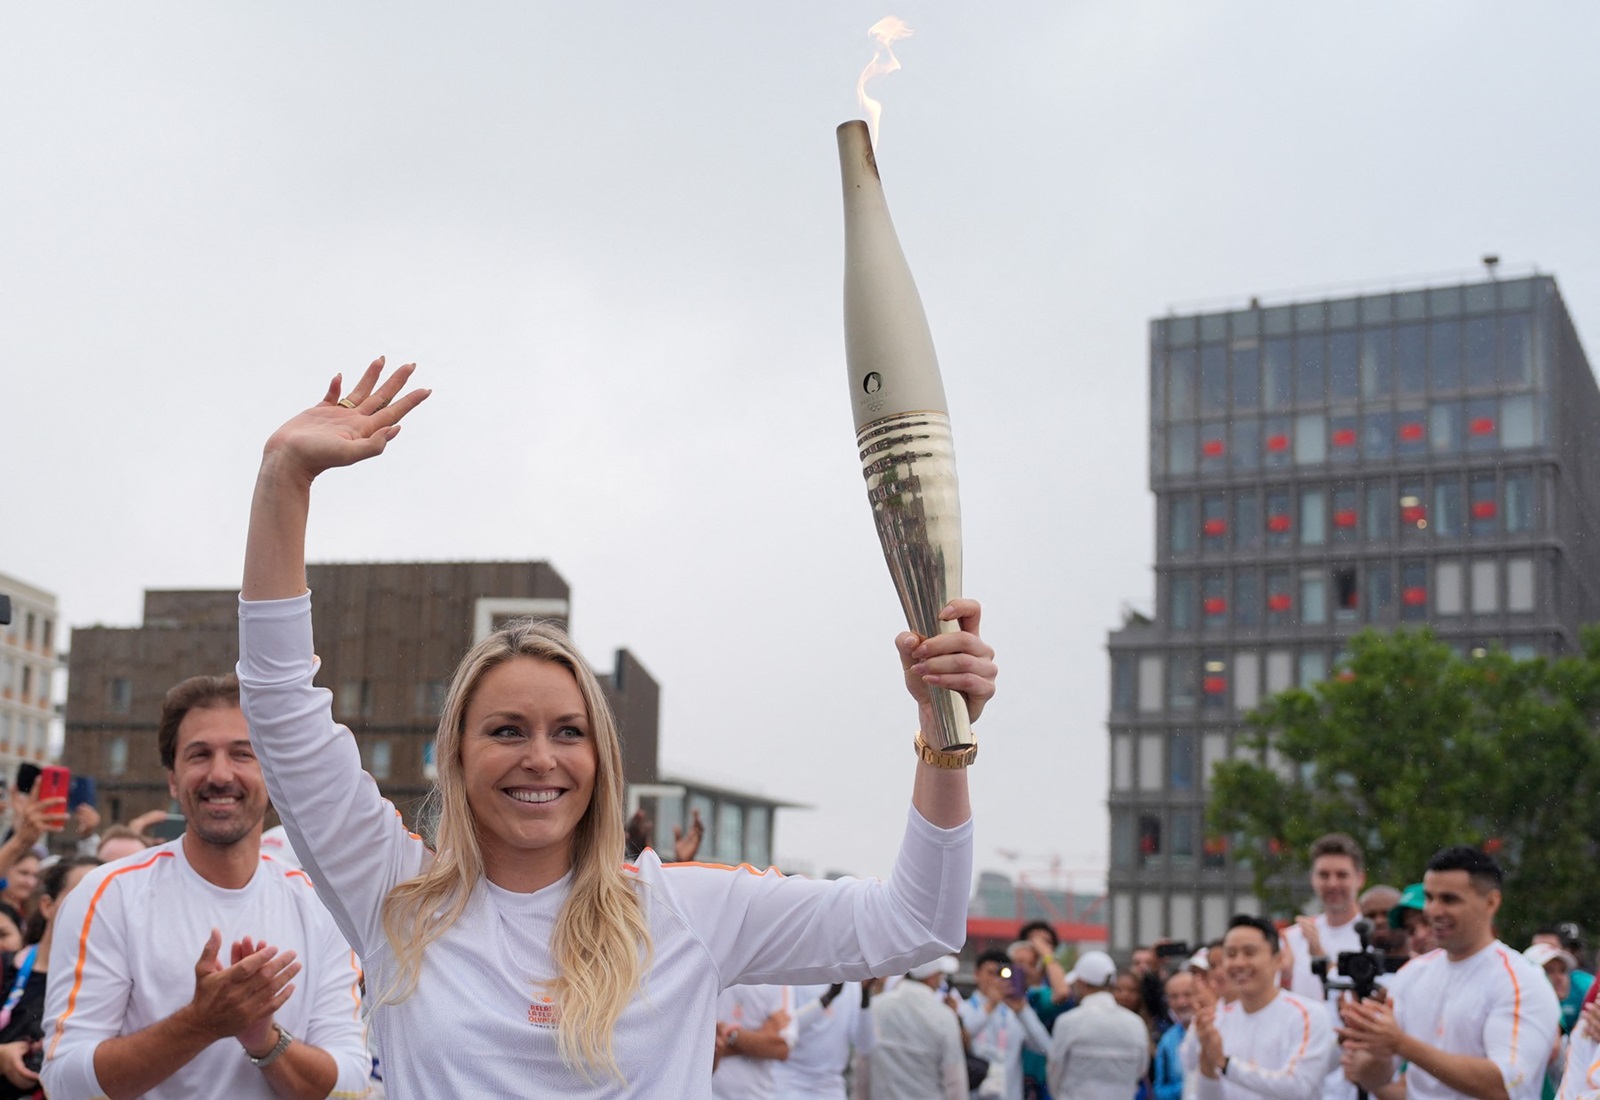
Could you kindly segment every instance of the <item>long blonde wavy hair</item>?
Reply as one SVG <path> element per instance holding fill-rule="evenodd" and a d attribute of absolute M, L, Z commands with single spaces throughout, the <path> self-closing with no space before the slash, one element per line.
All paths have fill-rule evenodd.
<path fill-rule="evenodd" d="M 477 823 L 468 804 L 461 753 L 467 709 L 485 673 L 510 659 L 528 657 L 553 662 L 572 672 L 585 701 L 597 760 L 593 797 L 575 830 L 571 887 L 556 922 L 550 950 L 557 973 L 549 988 L 561 1010 L 558 1040 L 563 1061 L 587 1075 L 597 1069 L 622 1080 L 613 1040 L 616 1022 L 640 986 L 653 949 L 636 886 L 621 866 L 625 840 L 622 757 L 616 722 L 595 675 L 559 625 L 520 619 L 502 627 L 473 647 L 458 666 L 448 692 L 436 736 L 437 781 L 430 795 L 439 810 L 435 860 L 424 873 L 395 887 L 384 901 L 381 920 L 399 970 L 393 988 L 382 992 L 378 1005 L 402 1002 L 416 991 L 425 950 L 456 923 L 484 870 Z"/>

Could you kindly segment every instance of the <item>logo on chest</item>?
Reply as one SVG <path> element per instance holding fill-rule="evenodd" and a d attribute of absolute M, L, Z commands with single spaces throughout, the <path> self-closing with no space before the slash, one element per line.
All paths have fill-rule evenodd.
<path fill-rule="evenodd" d="M 560 1006 L 554 997 L 542 991 L 542 987 L 536 987 L 535 999 L 528 1007 L 527 1019 L 530 1024 L 541 1029 L 554 1029 L 559 1026 L 561 1014 Z"/>

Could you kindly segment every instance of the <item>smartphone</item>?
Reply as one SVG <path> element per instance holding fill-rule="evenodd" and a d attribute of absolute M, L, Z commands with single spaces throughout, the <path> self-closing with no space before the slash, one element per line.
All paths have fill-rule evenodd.
<path fill-rule="evenodd" d="M 18 791 L 23 794 L 31 794 L 40 774 L 41 769 L 35 764 L 25 762 L 18 765 L 16 774 L 15 785 Z"/>
<path fill-rule="evenodd" d="M 97 793 L 95 781 L 92 776 L 75 775 L 71 777 L 68 798 L 68 812 L 75 810 L 81 805 L 97 806 Z"/>
<path fill-rule="evenodd" d="M 1187 958 L 1194 953 L 1186 941 L 1163 943 L 1156 945 L 1154 949 L 1158 958 Z"/>
<path fill-rule="evenodd" d="M 42 767 L 36 787 L 37 800 L 42 801 L 56 799 L 66 800 L 69 795 L 72 777 L 69 769 L 54 765 Z"/>
<path fill-rule="evenodd" d="M 1001 969 L 1001 977 L 1007 981 L 1007 996 L 1014 998 L 1021 998 L 1026 996 L 1027 992 L 1026 977 L 1021 967 L 1016 965 L 1012 965 Z"/>

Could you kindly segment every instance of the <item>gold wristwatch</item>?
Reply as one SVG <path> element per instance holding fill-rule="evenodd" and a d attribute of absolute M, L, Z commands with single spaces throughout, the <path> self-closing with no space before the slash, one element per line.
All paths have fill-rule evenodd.
<path fill-rule="evenodd" d="M 935 767 L 949 770 L 965 768 L 975 762 L 978 745 L 973 744 L 956 751 L 946 751 L 936 750 L 926 742 L 920 730 L 914 738 L 914 747 L 917 754 L 923 761 Z"/>

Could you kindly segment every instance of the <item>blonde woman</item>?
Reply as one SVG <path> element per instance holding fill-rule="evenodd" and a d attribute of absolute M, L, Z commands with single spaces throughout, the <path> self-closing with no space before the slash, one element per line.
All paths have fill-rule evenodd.
<path fill-rule="evenodd" d="M 617 731 L 594 676 L 562 632 L 540 624 L 512 624 L 472 648 L 453 677 L 436 739 L 440 823 L 434 851 L 408 833 L 361 768 L 354 739 L 332 721 L 329 692 L 311 685 L 316 670 L 303 549 L 311 483 L 322 472 L 379 455 L 428 391 L 402 392 L 413 370 L 408 364 L 386 378 L 379 358 L 345 396 L 336 376 L 322 401 L 282 426 L 267 442 L 253 500 L 241 601 L 241 679 L 244 706 L 274 804 L 341 929 L 362 957 L 374 1008 L 372 1027 L 391 1100 L 446 1096 L 690 1097 L 710 1095 L 716 994 L 732 984 L 828 982 L 901 971 L 959 947 L 963 940 L 973 847 L 964 760 L 919 750 L 907 831 L 889 881 L 816 882 L 726 868 L 662 865 L 652 851 L 623 866 L 623 784 Z M 979 607 L 963 599 L 943 612 L 960 629 L 927 639 L 904 633 L 896 642 L 924 727 L 932 721 L 925 684 L 963 692 L 975 718 L 994 691 L 993 651 L 978 637 Z"/>

